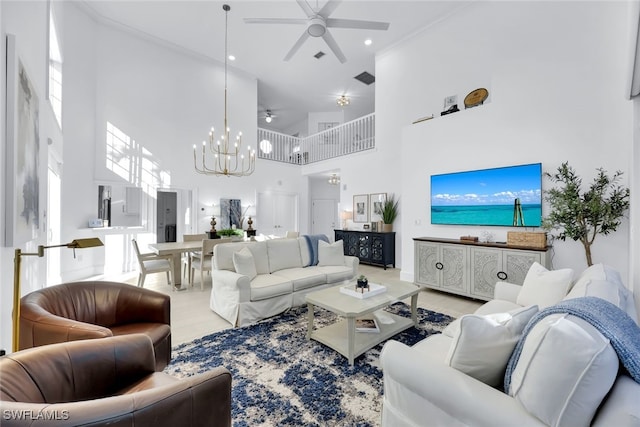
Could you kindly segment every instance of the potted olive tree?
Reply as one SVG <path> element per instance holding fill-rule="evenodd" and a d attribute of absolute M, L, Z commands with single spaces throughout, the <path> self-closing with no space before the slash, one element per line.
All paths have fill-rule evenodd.
<path fill-rule="evenodd" d="M 598 173 L 587 190 L 583 192 L 582 185 L 582 180 L 568 162 L 564 162 L 558 168 L 556 173 L 552 174 L 545 172 L 546 177 L 559 186 L 546 191 L 545 200 L 550 204 L 550 213 L 543 221 L 542 227 L 552 234 L 552 238 L 564 241 L 568 238 L 583 243 L 588 267 L 593 265 L 591 247 L 598 234 L 607 235 L 611 232 L 615 232 L 629 206 L 630 190 L 619 183 L 622 172 L 617 170 L 611 177 L 602 167 L 597 169 Z"/>
<path fill-rule="evenodd" d="M 381 214 L 383 222 L 383 232 L 391 232 L 393 229 L 393 223 L 397 217 L 399 212 L 398 207 L 398 201 L 395 200 L 395 196 L 392 194 L 387 197 L 387 199 L 383 202 Z"/>

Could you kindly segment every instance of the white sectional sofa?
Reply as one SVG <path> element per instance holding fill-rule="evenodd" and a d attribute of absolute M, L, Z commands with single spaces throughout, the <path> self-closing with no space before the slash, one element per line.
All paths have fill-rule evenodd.
<path fill-rule="evenodd" d="M 330 244 L 323 241 L 302 236 L 297 238 L 285 238 L 254 242 L 221 243 L 215 246 L 214 250 L 212 276 L 213 283 L 209 307 L 215 312 L 235 326 L 244 326 L 304 304 L 306 293 L 356 278 L 359 262 L 358 258 L 344 255 L 342 241 Z"/>
<path fill-rule="evenodd" d="M 500 282 L 495 289 L 495 298 L 482 306 L 472 315 L 463 316 L 452 323 L 440 334 L 432 335 L 411 347 L 392 340 L 385 344 L 381 355 L 384 383 L 382 426 L 546 426 L 640 426 L 640 386 L 622 367 L 610 341 L 588 322 L 571 314 L 553 314 L 534 318 L 529 326 L 524 327 L 540 308 L 551 307 L 548 311 L 567 305 L 568 300 L 586 296 L 596 296 L 621 308 L 627 315 L 614 307 L 606 306 L 625 320 L 624 324 L 638 336 L 638 321 L 633 295 L 623 284 L 618 273 L 601 264 L 590 267 L 572 284 L 572 270 L 547 271 L 534 263 L 523 286 Z M 505 370 L 523 333 L 520 356 L 513 365 L 508 392 L 503 391 Z M 600 299 L 587 299 L 600 303 Z"/>

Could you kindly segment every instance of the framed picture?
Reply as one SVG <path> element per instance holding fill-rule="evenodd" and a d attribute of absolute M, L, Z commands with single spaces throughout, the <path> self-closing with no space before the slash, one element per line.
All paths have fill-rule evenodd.
<path fill-rule="evenodd" d="M 353 222 L 360 223 L 369 222 L 369 197 L 366 193 L 362 195 L 353 195 Z"/>
<path fill-rule="evenodd" d="M 7 134 L 6 167 L 6 198 L 7 208 L 5 246 L 21 246 L 26 242 L 37 238 L 39 234 L 40 209 L 39 204 L 40 141 L 39 128 L 39 100 L 33 84 L 18 54 L 15 35 L 7 34 L 7 91 L 6 96 Z"/>
<path fill-rule="evenodd" d="M 382 211 L 383 205 L 387 198 L 387 193 L 374 193 L 369 195 L 369 201 L 370 205 L 369 209 L 370 213 L 370 218 L 371 222 L 377 222 L 382 220 Z"/>

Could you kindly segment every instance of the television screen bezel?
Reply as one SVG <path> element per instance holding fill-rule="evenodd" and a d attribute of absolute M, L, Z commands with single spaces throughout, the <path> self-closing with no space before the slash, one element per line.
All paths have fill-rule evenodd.
<path fill-rule="evenodd" d="M 430 216 L 430 221 L 431 225 L 458 226 L 472 226 L 495 227 L 506 227 L 529 228 L 537 228 L 541 227 L 543 219 L 543 191 L 542 187 L 543 175 L 542 162 L 530 163 L 513 165 L 501 166 L 490 168 L 467 170 L 430 175 L 430 196 L 429 200 L 430 206 L 429 210 Z M 434 197 L 433 182 L 434 177 L 450 176 L 462 174 L 481 173 L 485 173 L 489 171 L 525 167 L 535 166 L 538 166 L 539 173 L 540 209 L 540 213 L 539 224 L 533 225 L 494 224 L 476 223 L 458 223 L 454 222 L 440 223 L 442 222 L 434 223 L 433 220 L 433 199 Z"/>

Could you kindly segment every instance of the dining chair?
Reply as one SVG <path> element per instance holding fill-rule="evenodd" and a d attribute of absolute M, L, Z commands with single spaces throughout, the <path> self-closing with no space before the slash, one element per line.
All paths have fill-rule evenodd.
<path fill-rule="evenodd" d="M 204 290 L 204 271 L 210 272 L 212 268 L 213 249 L 216 244 L 220 243 L 225 239 L 204 239 L 202 241 L 201 256 L 192 260 L 191 266 L 192 270 L 190 274 L 193 278 L 194 273 L 196 269 L 200 271 L 200 278 L 201 290 Z"/>
<path fill-rule="evenodd" d="M 182 264 L 184 265 L 183 272 L 183 279 L 185 274 L 188 274 L 188 282 L 191 286 L 193 278 L 191 265 L 194 258 L 198 258 L 200 255 L 200 251 L 193 251 L 182 254 Z M 183 242 L 192 241 L 201 241 L 207 238 L 206 232 L 201 234 L 183 234 Z"/>
<path fill-rule="evenodd" d="M 143 287 L 147 274 L 149 274 L 165 272 L 167 276 L 167 283 L 174 289 L 176 288 L 172 285 L 175 281 L 175 275 L 173 265 L 173 259 L 172 255 L 160 255 L 153 253 L 140 253 L 140 251 L 136 239 L 132 239 L 132 243 L 135 251 L 139 266 L 139 276 L 137 286 L 139 287 Z"/>

